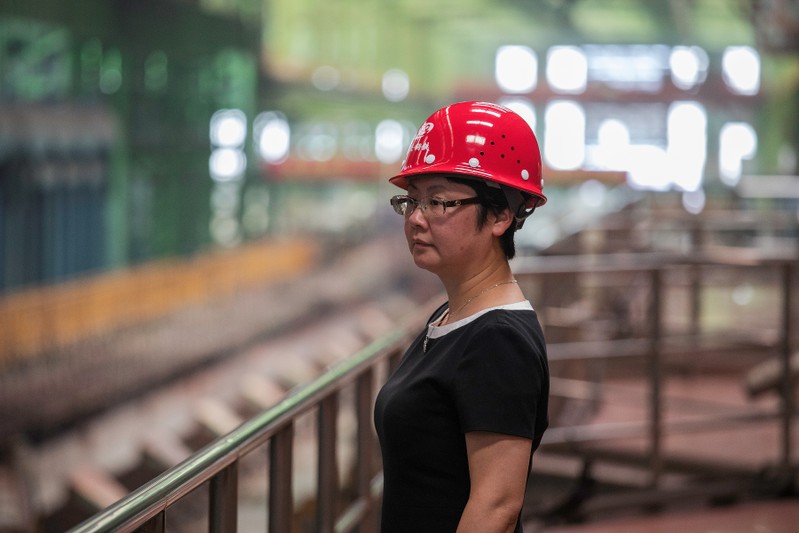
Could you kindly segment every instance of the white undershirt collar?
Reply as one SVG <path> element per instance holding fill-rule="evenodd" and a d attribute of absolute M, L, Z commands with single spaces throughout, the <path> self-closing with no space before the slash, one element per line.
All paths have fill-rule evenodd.
<path fill-rule="evenodd" d="M 445 312 L 436 320 L 429 324 L 426 337 L 429 339 L 439 338 L 449 333 L 474 321 L 478 318 L 487 313 L 494 310 L 505 310 L 516 311 L 533 310 L 532 304 L 526 300 L 519 302 L 496 306 L 484 309 L 474 314 L 452 323 L 442 326 L 436 325 L 445 317 L 448 312 Z"/>

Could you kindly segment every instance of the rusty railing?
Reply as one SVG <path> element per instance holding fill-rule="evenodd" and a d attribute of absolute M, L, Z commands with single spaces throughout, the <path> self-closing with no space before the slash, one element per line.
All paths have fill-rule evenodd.
<path fill-rule="evenodd" d="M 614 339 L 548 343 L 550 364 L 569 361 L 607 361 L 636 358 L 644 362 L 643 378 L 646 382 L 647 420 L 591 424 L 576 426 L 551 427 L 544 437 L 544 447 L 575 450 L 574 444 L 630 437 L 645 437 L 648 444 L 646 456 L 652 486 L 657 486 L 664 470 L 663 440 L 667 433 L 686 431 L 712 431 L 741 424 L 772 420 L 779 425 L 780 443 L 775 463 L 785 467 L 795 464 L 791 429 L 796 413 L 794 394 L 795 355 L 795 332 L 790 331 L 795 322 L 796 305 L 793 298 L 798 260 L 791 258 L 758 259 L 746 254 L 697 254 L 690 256 L 679 254 L 619 254 L 548 257 L 522 260 L 514 268 L 516 276 L 531 298 L 533 292 L 559 291 L 559 286 L 551 280 L 573 275 L 574 284 L 594 284 L 593 288 L 611 286 L 614 279 L 625 291 L 632 291 L 631 280 L 636 278 L 639 290 L 646 293 L 641 319 L 643 334 Z M 779 399 L 775 408 L 747 407 L 735 412 L 716 413 L 681 421 L 666 421 L 664 417 L 664 356 L 681 351 L 701 361 L 704 352 L 720 351 L 732 354 L 741 339 L 754 345 L 776 363 L 770 386 Z M 741 279 L 764 278 L 776 297 L 774 304 L 774 325 L 772 335 L 755 335 L 746 341 L 745 325 L 732 325 L 710 349 L 704 342 L 710 335 L 702 330 L 702 311 L 707 305 L 702 298 L 711 274 L 734 271 Z M 685 332 L 676 333 L 666 327 L 665 295 L 670 286 L 667 281 L 677 273 L 688 292 Z M 560 380 L 553 374 L 552 394 L 581 395 L 599 384 L 570 379 Z M 539 310 L 546 324 L 546 306 Z M 677 337 L 685 341 L 680 347 Z"/>

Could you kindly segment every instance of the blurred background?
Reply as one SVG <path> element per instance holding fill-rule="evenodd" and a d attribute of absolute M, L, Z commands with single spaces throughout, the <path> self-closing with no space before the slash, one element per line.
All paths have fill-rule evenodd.
<path fill-rule="evenodd" d="M 610 211 L 648 191 L 681 191 L 686 208 L 698 213 L 707 202 L 724 201 L 739 193 L 746 175 L 796 173 L 796 112 L 795 7 L 792 2 L 701 1 L 637 2 L 548 1 L 341 3 L 234 0 L 57 3 L 37 1 L 2 3 L 2 194 L 0 288 L 6 291 L 166 257 L 184 256 L 216 246 L 232 247 L 264 236 L 299 232 L 342 238 L 360 234 L 385 212 L 384 178 L 395 171 L 417 126 L 436 108 L 449 102 L 473 99 L 500 102 L 523 113 L 541 140 L 553 204 L 520 238 L 536 248 L 549 245 L 580 223 L 578 212 Z"/>
<path fill-rule="evenodd" d="M 792 348 L 791 268 L 799 252 L 799 160 L 799 3 L 795 0 L 340 0 L 0 0 L 0 531 L 60 531 L 80 521 L 169 466 L 169 459 L 153 468 L 152 451 L 178 439 L 186 455 L 231 426 L 215 402 L 250 389 L 250 409 L 269 404 L 261 395 L 275 385 L 278 398 L 441 296 L 434 280 L 409 265 L 398 218 L 387 204 L 395 190 L 386 180 L 398 168 L 417 127 L 435 108 L 464 99 L 506 104 L 527 119 L 542 145 L 547 203 L 517 235 L 519 276 L 550 255 L 583 262 L 604 254 L 659 254 L 749 263 L 755 271 L 724 270 L 703 290 L 692 276 L 663 281 L 672 295 L 664 312 L 673 329 L 696 334 L 699 322 L 718 332 L 751 329 L 770 349 L 703 366 L 731 376 L 735 398 L 764 394 L 793 423 L 785 382 L 750 372 Z M 552 342 L 595 341 L 640 333 L 642 297 L 651 297 L 652 286 L 636 289 L 635 274 L 604 286 L 596 273 L 578 292 L 573 262 L 546 288 L 531 275 L 527 287 Z M 598 414 L 597 396 L 577 398 L 572 388 L 568 400 L 554 401 L 555 426 L 584 423 Z M 569 363 L 553 362 L 553 375 L 602 385 L 617 375 L 568 357 Z M 760 475 L 773 461 L 787 468 L 794 445 L 787 435 L 752 466 Z M 571 520 L 552 502 L 532 502 L 540 525 Z M 567 499 L 581 469 L 553 474 Z M 254 363 L 274 380 L 242 383 Z M 776 493 L 792 492 L 794 482 L 780 477 Z M 326 357 L 307 368 L 300 353 Z M 292 355 L 272 359 L 275 342 Z M 699 291 L 711 299 L 700 307 L 691 296 Z"/>

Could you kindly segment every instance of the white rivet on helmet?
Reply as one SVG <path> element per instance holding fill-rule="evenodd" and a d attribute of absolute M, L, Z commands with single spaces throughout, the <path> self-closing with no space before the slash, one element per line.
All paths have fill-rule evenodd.
<path fill-rule="evenodd" d="M 425 163 L 430 164 L 431 164 L 435 161 L 436 157 L 435 155 L 431 154 L 427 154 L 424 159 Z"/>
<path fill-rule="evenodd" d="M 475 168 L 479 166 L 479 164 L 480 164 L 478 159 L 474 157 L 472 157 L 473 158 L 470 158 L 468 164 L 469 162 L 470 167 Z"/>
<path fill-rule="evenodd" d="M 527 181 L 529 178 L 529 173 L 527 169 L 521 171 L 521 176 L 523 180 Z"/>

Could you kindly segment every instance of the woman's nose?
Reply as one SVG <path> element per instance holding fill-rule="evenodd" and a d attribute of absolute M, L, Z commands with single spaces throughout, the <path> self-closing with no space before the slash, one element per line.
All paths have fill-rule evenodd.
<path fill-rule="evenodd" d="M 421 206 L 417 205 L 415 209 L 408 215 L 407 220 L 410 224 L 415 225 L 422 225 L 427 222 L 425 216 L 424 218 L 423 210 Z"/>

